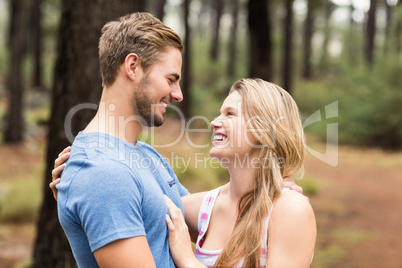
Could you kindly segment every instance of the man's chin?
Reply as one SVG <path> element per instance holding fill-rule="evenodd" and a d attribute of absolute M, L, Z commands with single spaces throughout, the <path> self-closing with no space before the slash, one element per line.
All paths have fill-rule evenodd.
<path fill-rule="evenodd" d="M 152 125 L 154 127 L 158 127 L 162 126 L 165 120 L 163 116 L 159 117 L 155 117 L 153 120 Z"/>

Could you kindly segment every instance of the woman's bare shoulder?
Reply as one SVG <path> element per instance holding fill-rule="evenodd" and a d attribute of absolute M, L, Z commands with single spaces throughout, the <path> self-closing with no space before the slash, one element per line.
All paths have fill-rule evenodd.
<path fill-rule="evenodd" d="M 267 265 L 279 267 L 309 267 L 315 246 L 316 234 L 316 224 L 314 212 L 308 198 L 301 194 L 294 191 L 286 191 L 275 201 L 270 218 L 268 232 L 269 251 L 271 252 Z M 290 254 L 293 258 L 288 258 Z"/>
<path fill-rule="evenodd" d="M 289 230 L 297 230 L 301 228 L 316 230 L 316 225 L 314 212 L 308 198 L 301 194 L 295 191 L 286 191 L 278 198 L 274 204 L 270 220 L 273 224 L 275 226 L 274 229 L 289 232 Z M 282 228 L 278 228 L 279 225 Z"/>

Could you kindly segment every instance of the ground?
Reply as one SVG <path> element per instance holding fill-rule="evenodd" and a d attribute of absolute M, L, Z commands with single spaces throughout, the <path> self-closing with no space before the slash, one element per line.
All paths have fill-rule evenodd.
<path fill-rule="evenodd" d="M 318 228 L 318 234 L 315 254 L 312 267 L 337 267 L 392 268 L 402 267 L 402 224 L 402 195 L 398 194 L 402 187 L 402 152 L 386 152 L 376 149 L 361 149 L 339 146 L 339 165 L 333 168 L 311 155 L 307 156 L 305 181 L 313 182 L 318 188 L 317 193 L 309 196 L 316 215 Z M 33 222 L 23 224 L 0 224 L 0 268 L 19 267 L 31 256 L 33 242 L 35 238 L 35 227 Z M 0 148 L 0 158 L 6 158 L 10 161 L 26 158 L 26 150 L 12 150 L 3 144 Z M 43 161 L 43 157 L 35 157 L 30 161 Z M 13 156 L 7 155 L 13 151 Z"/>
<path fill-rule="evenodd" d="M 339 154 L 339 166 L 334 168 L 328 166 L 312 157 L 308 157 L 306 164 L 307 173 L 322 182 L 323 187 L 318 195 L 310 198 L 316 214 L 318 229 L 317 247 L 322 254 L 318 267 L 370 267 L 393 268 L 402 267 L 402 260 L 401 256 L 402 248 L 402 214 L 399 210 L 402 206 L 402 196 L 399 192 L 402 186 L 402 153 L 385 152 L 374 149 L 360 149 L 344 147 L 340 147 Z"/>

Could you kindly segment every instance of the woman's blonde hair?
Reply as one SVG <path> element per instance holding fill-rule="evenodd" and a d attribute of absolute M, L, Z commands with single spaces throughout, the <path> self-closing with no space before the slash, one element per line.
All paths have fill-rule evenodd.
<path fill-rule="evenodd" d="M 114 83 L 120 66 L 124 61 L 126 56 L 131 53 L 135 53 L 140 57 L 141 65 L 145 72 L 158 60 L 160 53 L 164 52 L 169 47 L 178 48 L 181 52 L 184 47 L 179 36 L 170 28 L 165 25 L 158 19 L 148 13 L 142 13 L 138 12 L 121 17 L 118 20 L 109 22 L 102 28 L 102 35 L 99 42 L 99 60 L 103 84 L 105 86 L 109 86 Z"/>
<path fill-rule="evenodd" d="M 243 267 L 260 267 L 261 247 L 264 228 L 264 222 L 274 202 L 281 195 L 283 176 L 294 176 L 303 169 L 303 164 L 305 156 L 305 140 L 298 107 L 288 92 L 276 85 L 259 79 L 241 79 L 234 84 L 229 93 L 236 91 L 242 96 L 243 115 L 247 122 L 248 129 L 252 131 L 259 144 L 259 157 L 261 164 L 256 173 L 254 180 L 254 188 L 243 195 L 238 204 L 238 217 L 232 234 L 215 264 L 216 267 L 235 267 L 243 258 Z"/>

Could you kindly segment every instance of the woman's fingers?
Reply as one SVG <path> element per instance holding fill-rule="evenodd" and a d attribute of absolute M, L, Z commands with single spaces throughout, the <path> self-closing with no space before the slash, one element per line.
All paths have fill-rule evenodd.
<path fill-rule="evenodd" d="M 71 150 L 71 146 L 66 147 L 61 153 L 59 153 L 58 157 L 59 157 L 63 154 L 67 152 L 70 152 Z"/>
<path fill-rule="evenodd" d="M 170 217 L 173 221 L 177 219 L 180 219 L 180 217 L 183 217 L 182 212 L 173 202 L 170 198 L 165 195 L 164 198 L 165 196 L 166 203 L 169 210 L 170 216 Z"/>
<path fill-rule="evenodd" d="M 166 202 L 169 212 L 170 215 L 167 215 L 166 220 L 168 227 L 170 231 L 175 231 L 186 230 L 186 232 L 188 232 L 188 228 L 186 224 L 181 210 L 174 204 L 172 200 L 165 195 L 165 198 Z"/>
<path fill-rule="evenodd" d="M 64 163 L 60 165 L 52 170 L 52 181 L 56 181 L 55 180 L 60 178 L 61 176 L 62 171 L 65 169 L 66 165 L 66 163 Z"/>
<path fill-rule="evenodd" d="M 165 218 L 168 228 L 169 231 L 171 232 L 175 230 L 174 224 L 173 223 L 170 218 L 168 214 L 166 214 Z"/>
<path fill-rule="evenodd" d="M 191 245 L 191 241 L 187 226 L 184 220 L 182 212 L 166 195 L 165 199 L 169 212 L 170 216 L 166 214 L 165 218 L 169 232 L 169 246 L 172 257 L 177 267 L 194 267 L 190 264 L 195 260 Z"/>
<path fill-rule="evenodd" d="M 64 153 L 59 155 L 59 157 L 55 160 L 54 164 L 54 168 L 56 168 L 65 162 L 70 156 L 70 152 L 66 152 Z"/>
<path fill-rule="evenodd" d="M 49 186 L 51 189 L 53 193 L 53 195 L 56 201 L 57 201 L 57 191 L 56 186 L 59 182 L 60 184 L 61 179 L 59 178 L 55 180 L 50 183 Z"/>

